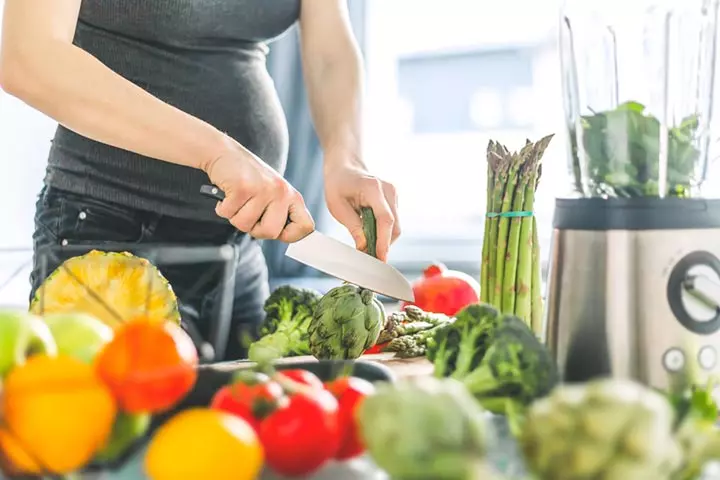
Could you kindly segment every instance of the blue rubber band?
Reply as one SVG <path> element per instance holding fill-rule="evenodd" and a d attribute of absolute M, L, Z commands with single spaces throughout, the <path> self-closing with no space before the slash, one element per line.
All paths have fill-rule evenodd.
<path fill-rule="evenodd" d="M 510 218 L 517 217 L 528 217 L 533 216 L 533 212 L 529 211 L 512 211 L 510 212 L 489 212 L 485 215 L 489 218 L 502 217 Z"/>

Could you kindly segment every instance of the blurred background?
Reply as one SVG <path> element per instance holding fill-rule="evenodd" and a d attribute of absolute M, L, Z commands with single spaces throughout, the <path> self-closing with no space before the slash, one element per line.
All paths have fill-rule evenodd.
<path fill-rule="evenodd" d="M 557 45 L 557 0 L 507 0 L 503 2 L 475 0 L 349 0 L 352 21 L 365 56 L 367 73 L 366 161 L 375 173 L 395 183 L 399 192 L 403 235 L 391 252 L 390 261 L 410 277 L 415 277 L 432 261 L 479 276 L 485 201 L 486 147 L 489 139 L 499 140 L 512 149 L 519 149 L 527 139 L 536 140 L 549 133 L 557 134 L 545 155 L 541 184 L 536 202 L 544 266 L 549 249 L 554 198 L 569 191 Z M 0 286 L 29 259 L 34 202 L 41 184 L 55 123 L 0 91 L 0 161 L 3 169 L 0 178 L 0 248 Z M 322 198 L 321 156 L 310 121 L 297 50 L 297 32 L 293 30 L 272 44 L 268 65 L 278 87 L 288 119 L 291 141 L 288 178 L 304 194 L 320 230 L 350 242 L 350 236 L 329 217 Z M 324 288 L 332 282 L 284 257 L 285 245 L 265 244 L 273 282 L 309 283 Z M 0 292 L 0 304 L 16 298 L 24 302 L 28 285 L 26 273 L 21 273 Z M 718 189 L 720 183 L 711 176 L 707 187 Z"/>

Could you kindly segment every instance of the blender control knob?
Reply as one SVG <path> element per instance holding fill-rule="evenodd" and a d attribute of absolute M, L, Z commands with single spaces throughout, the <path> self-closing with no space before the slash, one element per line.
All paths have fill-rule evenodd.
<path fill-rule="evenodd" d="M 673 268 L 668 279 L 667 290 L 667 297 L 671 310 L 678 321 L 688 330 L 699 335 L 711 335 L 720 329 L 720 260 L 710 252 L 702 251 L 696 251 L 688 254 L 679 261 Z"/>
<path fill-rule="evenodd" d="M 698 356 L 698 362 L 701 367 L 706 370 L 713 370 L 717 364 L 717 351 L 711 346 L 705 346 L 700 349 Z"/>
<path fill-rule="evenodd" d="M 672 373 L 676 373 L 681 371 L 685 366 L 685 362 L 686 360 L 685 355 L 680 349 L 676 348 L 671 348 L 664 353 L 662 361 L 664 368 L 668 371 Z"/>

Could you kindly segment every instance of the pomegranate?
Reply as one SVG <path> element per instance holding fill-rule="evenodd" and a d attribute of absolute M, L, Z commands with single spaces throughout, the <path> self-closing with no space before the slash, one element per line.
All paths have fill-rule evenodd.
<path fill-rule="evenodd" d="M 427 312 L 440 313 L 450 316 L 454 315 L 465 306 L 479 302 L 479 296 L 480 286 L 478 282 L 467 274 L 449 269 L 441 263 L 433 263 L 424 270 L 422 277 L 413 284 L 415 300 L 413 304 Z M 403 303 L 401 308 L 405 307 L 408 303 Z"/>

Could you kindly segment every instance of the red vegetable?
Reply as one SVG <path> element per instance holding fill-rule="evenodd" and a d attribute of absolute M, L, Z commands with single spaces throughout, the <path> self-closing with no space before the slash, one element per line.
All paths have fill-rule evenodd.
<path fill-rule="evenodd" d="M 467 274 L 449 269 L 441 263 L 434 263 L 424 270 L 423 276 L 412 285 L 415 298 L 414 305 L 427 312 L 440 313 L 450 316 L 454 315 L 460 310 L 468 305 L 479 302 L 479 296 L 480 286 L 478 282 Z M 401 308 L 405 307 L 408 303 L 403 303 Z"/>
<path fill-rule="evenodd" d="M 285 398 L 284 391 L 281 385 L 262 373 L 248 371 L 239 373 L 235 378 L 233 383 L 225 386 L 218 390 L 213 397 L 210 406 L 211 408 L 224 411 L 235 415 L 248 422 L 259 435 L 261 420 L 280 405 Z"/>
<path fill-rule="evenodd" d="M 334 458 L 342 461 L 356 457 L 364 453 L 366 449 L 358 430 L 356 418 L 356 412 L 365 397 L 375 393 L 375 388 L 372 383 L 360 378 L 352 377 L 342 377 L 334 381 L 326 383 L 326 388 L 337 398 L 339 406 L 338 415 L 340 434 L 340 446 Z"/>
<path fill-rule="evenodd" d="M 289 369 L 285 370 L 281 370 L 279 374 L 293 381 L 313 388 L 324 389 L 323 382 L 314 374 L 306 370 L 300 369 Z"/>
<path fill-rule="evenodd" d="M 391 342 L 385 342 L 383 343 L 377 344 L 370 348 L 366 350 L 365 350 L 364 354 L 378 354 L 383 352 L 385 347 Z"/>
<path fill-rule="evenodd" d="M 266 464 L 275 472 L 285 476 L 307 476 L 318 470 L 334 457 L 340 443 L 340 434 L 338 418 L 338 402 L 329 391 L 304 387 L 291 394 L 288 402 L 275 410 L 261 422 L 259 435 L 265 451 Z"/>

